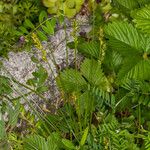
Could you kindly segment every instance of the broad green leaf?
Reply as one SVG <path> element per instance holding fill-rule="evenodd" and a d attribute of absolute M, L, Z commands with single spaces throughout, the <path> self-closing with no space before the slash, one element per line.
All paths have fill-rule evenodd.
<path fill-rule="evenodd" d="M 28 28 L 34 29 L 35 28 L 32 22 L 28 19 L 27 18 L 24 22 L 24 26 Z"/>
<path fill-rule="evenodd" d="M 114 22 L 110 24 L 105 28 L 105 32 L 107 36 L 109 39 L 109 45 L 115 52 L 116 50 L 124 57 L 123 64 L 123 65 L 118 75 L 119 78 L 117 79 L 122 79 L 125 77 L 127 77 L 139 79 L 148 79 L 150 74 L 150 61 L 148 56 L 150 52 L 150 45 L 149 43 L 150 39 L 143 34 L 139 33 L 137 29 L 132 25 L 126 22 Z"/>
<path fill-rule="evenodd" d="M 140 6 L 144 6 L 146 4 L 150 4 L 150 0 L 137 0 Z"/>
<path fill-rule="evenodd" d="M 136 27 L 140 29 L 145 33 L 146 33 L 150 34 L 150 5 L 146 6 L 144 8 L 137 10 L 133 13 L 133 16 L 134 20 L 132 20 L 136 23 Z"/>
<path fill-rule="evenodd" d="M 145 44 L 147 40 L 146 39 L 142 34 L 138 32 L 136 28 L 132 25 L 126 22 L 122 22 L 116 21 L 118 22 L 115 22 L 108 24 L 109 25 L 105 27 L 105 32 L 107 36 L 109 39 L 110 46 L 114 49 L 118 50 L 121 54 L 125 53 L 125 55 L 127 54 L 131 55 L 137 51 L 137 53 L 140 52 L 144 51 L 146 48 L 146 44 Z"/>
<path fill-rule="evenodd" d="M 97 86 L 101 88 L 105 91 L 110 91 L 110 85 L 101 68 L 101 66 L 97 61 L 88 59 L 85 59 L 83 63 L 81 65 L 81 72 L 84 77 L 85 77 L 89 84 L 93 86 Z"/>
<path fill-rule="evenodd" d="M 64 71 L 60 73 L 60 75 L 57 79 L 58 86 L 63 90 L 67 92 L 71 92 L 76 91 L 85 90 L 85 89 L 87 85 L 86 81 L 84 79 L 81 74 L 77 71 L 72 69 L 68 69 L 64 70 Z"/>
<path fill-rule="evenodd" d="M 41 31 L 37 30 L 37 32 L 36 30 L 37 34 L 42 41 L 47 41 L 48 39 L 46 35 Z"/>
<path fill-rule="evenodd" d="M 91 58 L 91 56 L 98 59 L 100 55 L 100 46 L 98 42 L 83 42 L 85 43 L 80 43 L 77 48 L 79 52 L 80 52 L 84 54 L 89 55 L 87 56 Z"/>
<path fill-rule="evenodd" d="M 49 150 L 47 146 L 46 140 L 42 137 L 38 135 L 30 135 L 32 136 L 27 136 L 29 137 L 25 138 L 23 147 L 24 147 L 25 150 Z"/>
<path fill-rule="evenodd" d="M 82 147 L 85 143 L 88 135 L 89 127 L 87 127 L 84 131 L 83 135 L 80 142 L 80 144 Z"/>
<path fill-rule="evenodd" d="M 73 143 L 69 140 L 65 139 L 62 139 L 62 142 L 67 148 L 72 149 L 76 149 L 76 148 Z"/>
<path fill-rule="evenodd" d="M 49 150 L 59 150 L 59 146 L 60 142 L 59 144 L 60 140 L 59 138 L 60 138 L 58 134 L 57 133 L 53 133 L 48 137 L 47 141 L 47 145 Z M 62 144 L 62 143 L 61 142 L 61 144 Z"/>
<path fill-rule="evenodd" d="M 41 10 L 39 17 L 39 21 L 40 23 L 44 21 L 45 18 L 46 20 L 47 16 L 47 12 L 43 10 L 42 12 Z"/>
<path fill-rule="evenodd" d="M 136 79 L 143 80 L 149 79 L 150 73 L 150 60 L 142 60 L 142 58 L 134 56 L 132 56 L 127 58 L 126 58 L 123 65 L 121 70 L 120 71 L 118 75 L 118 79 L 120 79 L 120 80 L 124 78 L 122 77 L 128 78 L 132 78 Z"/>
<path fill-rule="evenodd" d="M 126 8 L 131 10 L 137 8 L 138 7 L 138 3 L 137 0 L 116 0 L 118 3 Z"/>

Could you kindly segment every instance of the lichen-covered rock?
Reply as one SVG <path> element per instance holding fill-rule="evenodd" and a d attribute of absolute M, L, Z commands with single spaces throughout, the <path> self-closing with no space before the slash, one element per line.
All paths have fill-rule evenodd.
<path fill-rule="evenodd" d="M 36 57 L 45 69 L 47 70 L 48 74 L 48 79 L 46 83 L 49 87 L 49 91 L 43 93 L 42 95 L 48 100 L 52 102 L 58 102 L 56 101 L 60 99 L 60 94 L 57 88 L 55 78 L 57 75 L 57 69 L 53 59 L 55 59 L 55 62 L 59 68 L 61 70 L 65 68 L 67 64 L 66 61 L 66 55 L 68 58 L 68 65 L 72 64 L 74 60 L 74 50 L 67 47 L 66 46 L 66 42 L 70 42 L 74 40 L 72 36 L 73 28 L 72 28 L 70 23 L 68 22 L 66 31 L 60 26 L 54 36 L 50 36 L 48 42 L 44 41 L 42 43 L 43 47 L 45 50 L 47 54 L 47 58 L 48 62 L 45 62 L 42 60 L 41 51 L 36 48 L 33 46 L 31 51 L 29 52 L 17 52 L 19 53 L 10 52 L 8 56 L 9 59 L 2 59 L 3 64 L 5 68 L 6 68 L 13 78 L 14 78 L 21 83 L 26 84 L 27 80 L 33 77 L 32 73 L 37 70 L 37 64 L 32 61 L 31 58 L 32 56 Z M 85 32 L 89 32 L 91 29 L 86 16 L 77 16 L 77 20 L 80 24 L 78 34 L 82 31 Z M 42 105 L 42 107 L 46 105 L 47 105 L 41 98 L 34 94 L 30 94 L 25 98 L 30 101 L 35 103 L 35 108 Z M 11 97 L 17 97 L 19 96 L 30 92 L 29 90 L 21 86 L 15 85 L 19 92 L 15 91 L 12 93 Z M 23 97 L 20 102 L 24 105 L 26 110 L 29 110 L 27 102 Z M 11 76 L 5 72 L 3 69 L 2 71 L 1 69 L 0 74 L 9 77 Z M 68 53 L 68 57 L 66 51 L 66 49 Z M 53 75 L 52 73 L 53 70 Z"/>

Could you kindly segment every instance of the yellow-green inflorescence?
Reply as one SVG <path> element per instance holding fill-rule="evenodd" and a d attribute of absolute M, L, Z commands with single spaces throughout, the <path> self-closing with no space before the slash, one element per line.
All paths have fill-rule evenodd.
<path fill-rule="evenodd" d="M 42 45 L 36 33 L 32 33 L 31 37 L 36 48 L 37 48 L 41 51 L 42 55 L 42 59 L 45 61 L 47 61 L 47 57 L 46 50 L 44 50 Z"/>
<path fill-rule="evenodd" d="M 43 0 L 43 5 L 48 8 L 48 13 L 53 14 L 61 14 L 61 13 L 68 17 L 68 18 L 72 18 L 73 17 L 79 12 L 81 8 L 84 3 L 84 0 Z"/>

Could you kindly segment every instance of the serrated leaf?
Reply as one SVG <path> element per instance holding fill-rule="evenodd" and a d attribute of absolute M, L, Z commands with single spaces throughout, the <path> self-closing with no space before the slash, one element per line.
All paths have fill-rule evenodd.
<path fill-rule="evenodd" d="M 105 32 L 109 39 L 110 45 L 113 49 L 117 49 L 120 53 L 127 52 L 124 54 L 128 54 L 132 55 L 133 52 L 137 51 L 141 51 L 145 50 L 145 43 L 146 41 L 144 36 L 138 32 L 136 28 L 133 25 L 126 22 L 117 21 L 109 24 L 105 28 Z M 130 53 L 129 52 L 130 50 Z"/>
<path fill-rule="evenodd" d="M 47 145 L 49 149 L 50 150 L 59 150 L 59 147 L 58 149 L 59 146 L 58 145 L 59 141 L 58 143 L 59 139 L 59 135 L 55 134 L 57 133 L 53 133 L 48 137 L 47 141 Z M 57 140 L 57 138 L 58 138 L 58 139 Z"/>
<path fill-rule="evenodd" d="M 124 56 L 124 63 L 122 67 L 119 72 L 118 77 L 119 80 L 124 79 L 122 78 L 126 77 L 143 80 L 144 79 L 148 79 L 150 74 L 150 61 L 148 57 L 149 52 L 150 54 L 149 43 L 149 38 L 145 36 L 145 35 L 138 32 L 138 31 L 133 25 L 126 22 L 114 22 L 110 24 L 105 28 L 105 32 L 109 39 L 109 45 L 114 51 L 117 50 L 120 54 Z"/>
<path fill-rule="evenodd" d="M 101 68 L 101 66 L 97 61 L 88 59 L 85 59 L 83 63 L 81 65 L 81 72 L 84 77 L 85 77 L 89 84 L 100 87 L 102 89 L 105 91 L 109 91 L 110 85 Z"/>
<path fill-rule="evenodd" d="M 85 84 L 87 84 L 83 77 L 82 76 L 78 71 L 71 69 L 66 69 L 65 71 L 61 72 L 59 77 L 57 81 L 58 86 L 63 90 L 66 92 L 71 92 L 80 90 L 84 90 L 85 89 L 87 85 Z"/>
<path fill-rule="evenodd" d="M 47 144 L 45 139 L 42 137 L 38 135 L 31 135 L 33 136 L 28 136 L 30 137 L 25 138 L 24 143 L 24 149 L 27 150 L 48 150 Z"/>
<path fill-rule="evenodd" d="M 150 0 L 137 0 L 140 6 L 144 6 L 146 4 L 150 4 Z"/>
<path fill-rule="evenodd" d="M 40 23 L 44 21 L 45 18 L 46 20 L 47 16 L 47 12 L 43 10 L 43 12 L 42 10 L 39 16 L 39 21 Z"/>
<path fill-rule="evenodd" d="M 41 31 L 37 30 L 37 32 L 36 30 L 37 34 L 42 41 L 47 41 L 48 39 L 46 35 Z"/>
<path fill-rule="evenodd" d="M 99 58 L 100 50 L 100 46 L 98 42 L 83 42 L 85 43 L 80 43 L 77 48 L 79 52 L 83 53 L 87 55 L 91 58 L 91 56 L 98 59 Z"/>
<path fill-rule="evenodd" d="M 134 20 L 133 20 L 136 24 L 137 28 L 141 29 L 144 33 L 146 33 L 150 34 L 150 5 L 146 6 L 143 8 L 139 10 L 136 10 L 133 14 L 133 16 Z"/>
<path fill-rule="evenodd" d="M 121 0 L 117 0 L 118 3 L 126 8 L 131 10 L 137 8 L 138 6 L 138 4 L 137 0 L 123 0 L 125 1 Z"/>

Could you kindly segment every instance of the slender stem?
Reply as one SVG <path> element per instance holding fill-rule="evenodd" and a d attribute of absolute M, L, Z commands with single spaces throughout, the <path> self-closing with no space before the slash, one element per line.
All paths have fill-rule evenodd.
<path fill-rule="evenodd" d="M 69 54 L 67 44 L 67 31 L 66 24 L 64 24 L 65 37 L 66 47 L 66 64 L 68 67 L 69 63 Z"/>
<path fill-rule="evenodd" d="M 139 124 L 139 128 L 138 128 L 140 132 L 141 122 L 141 105 L 139 103 L 138 110 L 138 116 Z"/>
<path fill-rule="evenodd" d="M 10 99 L 10 97 L 6 95 L 1 95 L 6 98 L 11 102 L 14 100 L 22 98 L 22 96 L 19 96 L 15 98 L 16 97 L 11 97 Z M 27 96 L 31 94 L 33 92 L 27 92 L 29 93 L 25 93 L 24 96 Z"/>
<path fill-rule="evenodd" d="M 19 82 L 20 81 L 18 81 L 14 79 L 12 79 L 13 81 L 19 85 L 20 85 L 26 88 L 27 89 L 28 89 L 39 96 L 41 98 L 46 101 L 49 101 L 47 99 L 40 94 L 35 90 L 24 84 Z"/>
<path fill-rule="evenodd" d="M 36 94 L 41 98 L 46 101 L 49 101 L 47 99 L 40 94 L 35 90 L 26 85 L 22 83 L 21 83 L 15 79 L 9 71 L 3 66 L 3 68 L 10 76 L 12 81 L 18 84 L 19 85 L 20 85 L 31 91 Z"/>
<path fill-rule="evenodd" d="M 35 108 L 36 107 L 32 107 L 34 106 L 29 102 L 31 101 L 27 101 L 29 100 L 23 95 L 22 94 L 19 90 L 20 89 L 12 89 L 14 90 L 21 95 L 22 95 L 22 96 L 24 99 L 28 104 L 30 108 L 34 111 L 39 118 L 48 123 L 51 127 L 57 131 L 58 131 L 57 127 L 51 122 L 44 117 L 45 113 L 43 111 L 40 107 L 40 106 L 37 105 L 33 99 L 32 102 L 36 104 L 36 106 L 40 109 L 41 113 L 42 113 L 44 114 L 40 114 Z"/>
<path fill-rule="evenodd" d="M 95 36 L 95 2 L 93 2 L 92 7 L 93 7 L 93 11 L 92 15 L 93 19 L 92 26 L 92 39 L 94 42 L 94 36 L 95 38 L 94 34 Z"/>
<path fill-rule="evenodd" d="M 77 22 L 78 21 L 74 20 L 74 25 L 73 29 L 74 31 L 73 30 L 74 34 L 73 32 L 75 46 L 74 51 L 75 61 L 74 59 L 75 63 L 75 68 L 77 71 L 77 50 L 78 42 L 78 38 L 76 34 L 77 34 L 78 26 L 77 27 Z"/>

